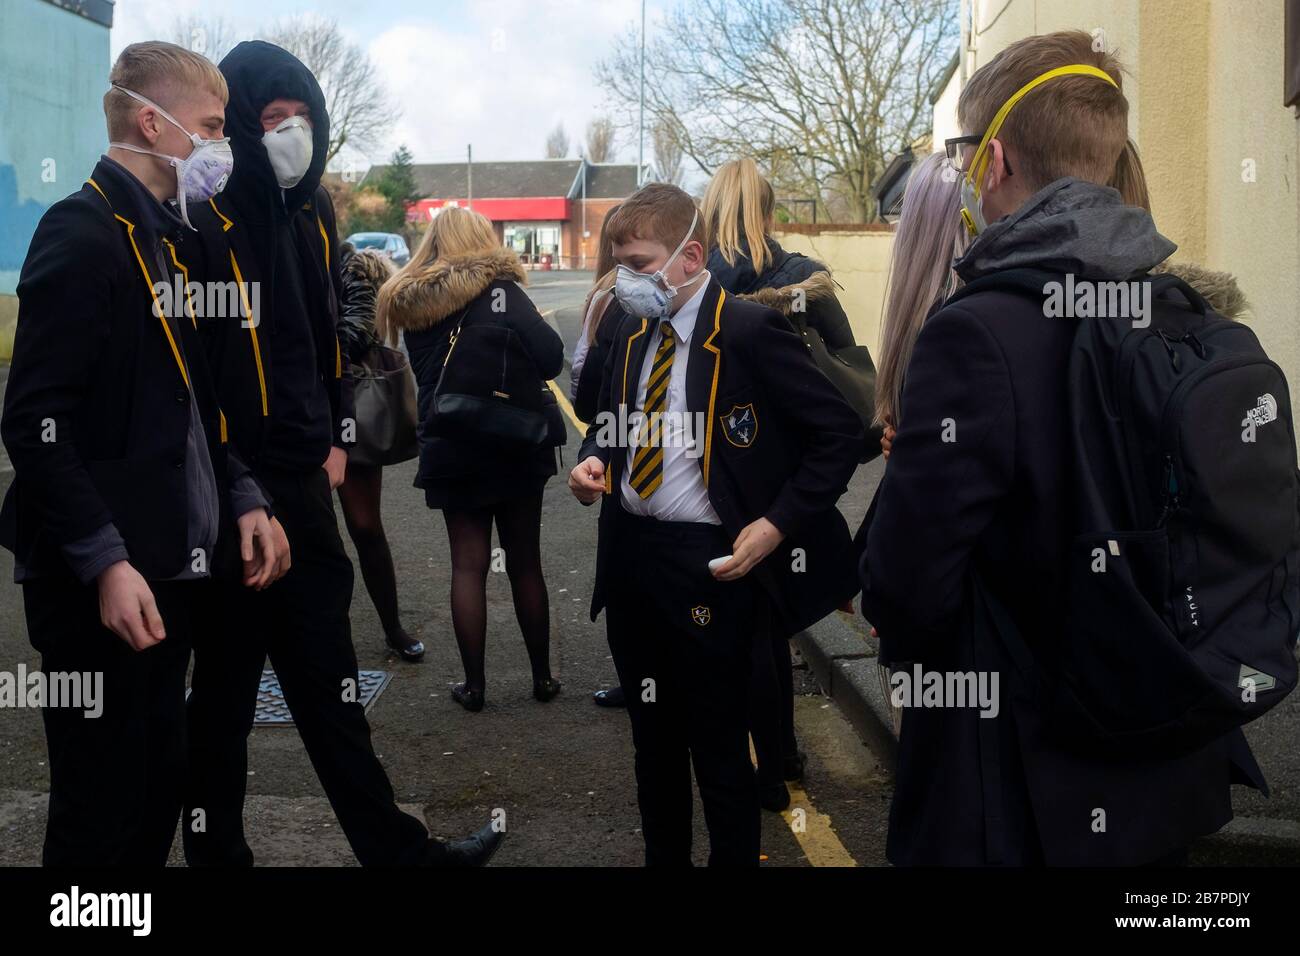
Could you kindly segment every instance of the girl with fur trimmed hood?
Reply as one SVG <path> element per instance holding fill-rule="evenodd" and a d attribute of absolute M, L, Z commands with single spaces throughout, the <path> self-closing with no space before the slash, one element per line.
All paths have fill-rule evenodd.
<path fill-rule="evenodd" d="M 555 378 L 563 367 L 563 343 L 520 287 L 527 277 L 515 253 L 501 245 L 490 222 L 479 213 L 451 206 L 435 217 L 411 261 L 380 289 L 375 326 L 380 337 L 393 342 L 402 333 L 418 384 L 420 460 L 415 485 L 424 489 L 428 506 L 444 511 L 453 567 L 451 598 L 453 623 L 466 675 L 465 681 L 452 687 L 452 697 L 470 712 L 482 710 L 485 690 L 486 584 L 494 520 L 506 559 L 515 607 L 531 662 L 536 700 L 549 701 L 560 691 L 560 684 L 551 677 L 549 658 L 549 606 L 540 557 L 540 525 L 543 487 L 557 469 L 553 448 L 519 451 L 436 436 L 430 428 L 434 395 L 455 329 L 461 324 L 505 326 L 518 337 L 543 381 Z"/>
<path fill-rule="evenodd" d="M 722 165 L 709 183 L 702 204 L 703 214 L 713 246 L 706 266 L 727 292 L 772 307 L 790 319 L 800 297 L 805 305 L 804 318 L 808 326 L 816 330 L 832 352 L 856 344 L 847 315 L 835 295 L 835 284 L 826 266 L 804 255 L 785 251 L 770 235 L 775 209 L 774 191 L 751 158 L 741 158 Z"/>

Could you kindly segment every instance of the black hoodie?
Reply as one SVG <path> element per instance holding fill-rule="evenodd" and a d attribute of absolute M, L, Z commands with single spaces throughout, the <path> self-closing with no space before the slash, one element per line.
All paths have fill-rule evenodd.
<path fill-rule="evenodd" d="M 256 465 L 298 471 L 321 466 L 333 444 L 342 445 L 343 424 L 352 415 L 344 364 L 334 331 L 339 295 L 338 246 L 332 204 L 320 183 L 328 148 L 330 122 L 323 93 L 311 72 L 289 52 L 262 40 L 239 43 L 219 64 L 231 92 L 225 122 L 236 164 L 226 188 L 197 220 L 210 278 L 227 278 L 259 283 L 260 314 L 239 330 L 227 322 L 214 336 L 210 353 L 235 441 Z M 300 99 L 309 107 L 314 151 L 303 180 L 287 190 L 280 187 L 263 144 L 262 111 L 273 99 Z"/>

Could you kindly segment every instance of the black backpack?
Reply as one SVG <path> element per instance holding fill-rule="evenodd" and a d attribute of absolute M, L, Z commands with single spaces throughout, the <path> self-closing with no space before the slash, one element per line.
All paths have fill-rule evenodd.
<path fill-rule="evenodd" d="M 954 295 L 954 299 L 991 289 L 1017 291 L 1046 304 L 1044 321 L 1078 321 L 1068 367 L 1073 533 L 1059 646 L 1034 660 L 1009 625 L 996 627 L 1056 729 L 1081 743 L 1114 752 L 1179 754 L 1196 749 L 1265 713 L 1293 689 L 1297 676 L 1295 649 L 1300 621 L 1300 479 L 1288 387 L 1281 369 L 1267 357 L 1250 327 L 1217 315 L 1196 291 L 1173 275 L 1144 276 L 1136 282 L 1149 288 L 1147 324 L 1136 326 L 1131 318 L 1051 318 L 1046 311 L 1048 289 L 1068 295 L 1074 279 L 1032 270 L 1010 270 L 975 280 Z"/>

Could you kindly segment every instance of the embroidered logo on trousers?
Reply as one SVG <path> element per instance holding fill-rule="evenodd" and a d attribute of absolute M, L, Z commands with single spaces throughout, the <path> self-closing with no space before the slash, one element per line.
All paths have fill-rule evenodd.
<path fill-rule="evenodd" d="M 692 618 L 697 625 L 704 626 L 710 623 L 711 619 L 711 613 L 709 608 L 704 606 L 697 606 L 691 610 Z"/>

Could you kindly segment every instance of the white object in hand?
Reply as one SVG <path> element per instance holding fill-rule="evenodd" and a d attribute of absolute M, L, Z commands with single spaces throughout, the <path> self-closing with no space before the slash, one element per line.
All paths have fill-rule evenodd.
<path fill-rule="evenodd" d="M 728 555 L 715 558 L 708 562 L 708 568 L 710 572 L 716 571 L 719 568 L 724 565 L 732 559 L 733 555 Z"/>

